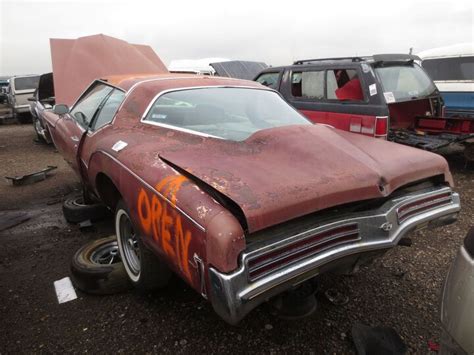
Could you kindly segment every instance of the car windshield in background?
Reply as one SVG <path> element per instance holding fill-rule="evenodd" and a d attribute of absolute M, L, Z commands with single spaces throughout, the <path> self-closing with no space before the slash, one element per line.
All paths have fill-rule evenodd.
<path fill-rule="evenodd" d="M 384 95 L 388 103 L 396 101 L 403 101 L 421 98 L 431 95 L 436 89 L 435 85 L 422 68 L 417 65 L 394 66 L 380 67 L 375 69 L 381 81 L 384 91 Z"/>
<path fill-rule="evenodd" d="M 273 72 L 271 73 L 265 73 L 259 76 L 256 80 L 257 82 L 261 83 L 261 84 L 276 90 L 278 87 L 279 72 Z"/>
<path fill-rule="evenodd" d="M 310 125 L 311 123 L 291 107 L 276 93 L 271 91 L 256 89 L 223 87 L 219 88 L 204 88 L 183 90 L 166 93 L 158 98 L 149 111 L 145 119 L 158 124 L 177 127 L 220 138 L 237 141 L 244 140 L 257 131 L 264 129 L 282 126 L 301 124 Z"/>
<path fill-rule="evenodd" d="M 27 77 L 16 77 L 14 80 L 15 90 L 29 90 L 29 89 L 33 90 L 37 88 L 39 80 L 39 76 L 31 76 Z"/>
<path fill-rule="evenodd" d="M 425 69 L 434 81 L 447 81 L 474 80 L 474 57 L 457 57 L 455 58 L 444 58 L 423 60 L 422 64 L 424 69 Z"/>

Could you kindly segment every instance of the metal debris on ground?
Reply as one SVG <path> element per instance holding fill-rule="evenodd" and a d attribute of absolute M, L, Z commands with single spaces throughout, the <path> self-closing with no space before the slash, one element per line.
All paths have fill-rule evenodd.
<path fill-rule="evenodd" d="M 362 355 L 390 354 L 395 355 L 401 355 L 407 353 L 407 347 L 394 329 L 389 327 L 372 327 L 359 323 L 355 323 L 352 328 L 352 339 L 357 350 L 357 354 Z"/>
<path fill-rule="evenodd" d="M 87 220 L 80 222 L 78 225 L 80 230 L 88 230 L 92 228 L 93 228 L 93 224 L 92 224 L 91 220 Z"/>
<path fill-rule="evenodd" d="M 347 304 L 349 301 L 349 297 L 336 289 L 330 288 L 331 289 L 327 289 L 324 293 L 326 297 L 331 303 L 335 305 L 340 306 Z"/>
<path fill-rule="evenodd" d="M 5 177 L 13 186 L 17 186 L 29 184 L 45 180 L 48 175 L 48 173 L 55 169 L 57 169 L 57 166 L 48 166 L 48 167 L 37 172 L 32 173 L 21 176 L 10 177 L 6 176 Z"/>

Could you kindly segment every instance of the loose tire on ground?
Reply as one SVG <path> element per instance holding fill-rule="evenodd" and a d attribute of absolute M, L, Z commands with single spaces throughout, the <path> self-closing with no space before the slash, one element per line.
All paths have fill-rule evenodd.
<path fill-rule="evenodd" d="M 66 220 L 71 223 L 79 223 L 87 220 L 96 221 L 101 220 L 105 218 L 109 215 L 109 212 L 105 205 L 98 203 L 89 204 L 85 204 L 82 196 L 78 196 L 76 197 L 70 198 L 64 201 L 62 211 L 63 209 L 63 214 Z"/>
<path fill-rule="evenodd" d="M 75 254 L 71 263 L 71 278 L 74 285 L 79 289 L 87 293 L 94 294 L 111 294 L 123 292 L 132 288 L 131 284 L 119 255 L 116 236 L 109 236 L 111 237 L 102 238 L 89 243 L 80 248 Z"/>
<path fill-rule="evenodd" d="M 120 254 L 127 274 L 131 282 L 136 289 L 142 291 L 146 291 L 159 288 L 166 286 L 171 276 L 171 272 L 167 266 L 154 254 L 146 247 L 131 220 L 129 210 L 122 199 L 117 205 L 115 216 L 115 227 Z"/>

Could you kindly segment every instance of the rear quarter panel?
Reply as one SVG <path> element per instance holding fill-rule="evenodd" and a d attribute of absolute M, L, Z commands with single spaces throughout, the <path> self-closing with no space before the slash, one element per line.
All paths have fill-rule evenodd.
<path fill-rule="evenodd" d="M 97 133 L 96 139 L 84 147 L 84 156 L 89 156 L 87 162 L 87 177 L 89 185 L 97 191 L 96 181 L 99 174 L 104 174 L 110 178 L 119 191 L 129 210 L 133 222 L 146 244 L 179 275 L 201 294 L 201 276 L 195 257 L 200 258 L 206 265 L 212 265 L 212 260 L 207 255 L 216 243 L 209 242 L 208 227 L 216 216 L 226 213 L 225 209 L 217 202 L 190 180 L 169 166 L 160 159 L 157 144 L 162 138 L 155 127 L 144 127 L 137 129 L 116 129 L 110 126 Z M 110 148 L 120 139 L 129 145 L 117 153 Z M 234 254 L 227 262 L 229 270 L 237 267 L 237 258 Z M 221 250 L 223 254 L 226 246 Z"/>

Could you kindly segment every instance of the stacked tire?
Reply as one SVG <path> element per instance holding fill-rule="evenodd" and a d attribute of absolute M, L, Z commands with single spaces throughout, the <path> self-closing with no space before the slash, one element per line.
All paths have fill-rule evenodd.
<path fill-rule="evenodd" d="M 65 218 L 67 222 L 77 224 L 89 220 L 93 222 L 101 220 L 106 218 L 110 214 L 109 211 L 105 205 L 98 203 L 94 203 L 88 204 L 84 203 L 84 199 L 80 196 L 75 196 L 77 197 L 70 198 L 64 201 L 62 209 Z"/>

